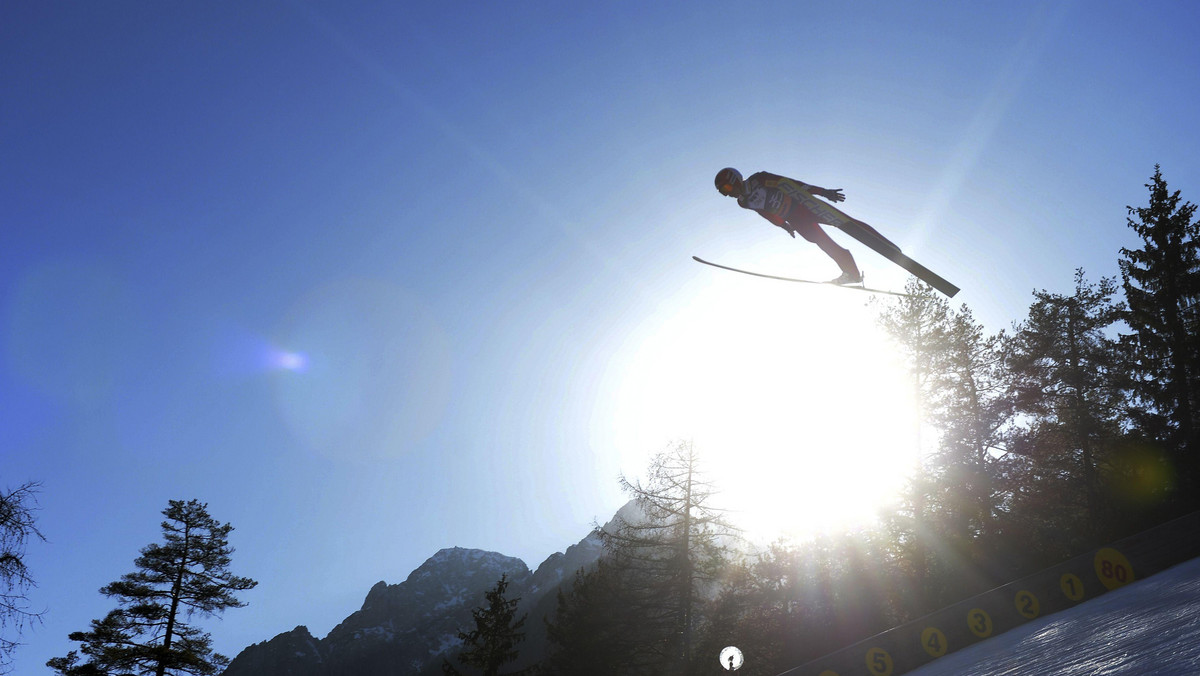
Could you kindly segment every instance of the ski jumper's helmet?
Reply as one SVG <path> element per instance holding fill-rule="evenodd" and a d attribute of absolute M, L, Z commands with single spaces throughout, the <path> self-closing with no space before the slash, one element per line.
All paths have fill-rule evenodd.
<path fill-rule="evenodd" d="M 742 184 L 742 177 L 738 170 L 731 168 L 724 168 L 717 173 L 715 180 L 715 184 L 717 189 L 722 195 L 729 196 L 739 192 Z"/>

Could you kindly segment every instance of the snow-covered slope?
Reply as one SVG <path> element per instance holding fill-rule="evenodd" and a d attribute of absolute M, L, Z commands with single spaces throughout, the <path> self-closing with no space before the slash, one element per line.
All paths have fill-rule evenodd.
<path fill-rule="evenodd" d="M 1200 675 L 1200 559 L 1194 559 L 1146 579 L 1141 580 L 1070 609 L 1028 623 L 995 638 L 957 651 L 908 673 L 912 676 L 1056 675 L 1068 676 L 1132 674 L 1143 675 Z"/>

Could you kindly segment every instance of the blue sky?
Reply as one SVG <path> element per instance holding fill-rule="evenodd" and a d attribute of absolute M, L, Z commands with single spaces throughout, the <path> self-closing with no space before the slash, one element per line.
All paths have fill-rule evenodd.
<path fill-rule="evenodd" d="M 901 372 L 857 293 L 770 283 L 696 265 L 690 255 L 780 274 L 827 280 L 838 271 L 821 253 L 716 194 L 711 178 L 722 166 L 771 171 L 846 192 L 844 211 L 871 224 L 963 290 L 959 296 L 992 331 L 1021 318 L 1035 289 L 1069 292 L 1074 269 L 1114 276 L 1120 247 L 1139 244 L 1125 224 L 1125 205 L 1142 205 L 1155 163 L 1187 200 L 1200 201 L 1200 50 L 1193 36 L 1200 10 L 1186 2 L 846 3 L 490 3 L 298 2 L 249 3 L 2 3 L 0 12 L 0 476 L 2 486 L 41 480 L 39 524 L 47 539 L 27 552 L 45 622 L 25 633 L 14 673 L 42 673 L 44 661 L 74 647 L 65 637 L 113 607 L 95 590 L 130 570 L 139 548 L 158 539 L 159 512 L 170 499 L 203 499 L 218 520 L 233 522 L 234 571 L 260 580 L 247 607 L 205 624 L 226 655 L 304 623 L 319 637 L 356 608 L 375 581 L 398 582 L 442 546 L 480 547 L 522 557 L 532 568 L 620 507 L 617 474 L 639 475 L 651 455 L 676 439 L 692 439 L 727 488 L 726 502 L 766 529 L 818 529 L 831 514 L 850 524 L 895 484 L 894 432 L 912 424 Z M 874 286 L 902 287 L 903 273 L 840 233 Z"/>

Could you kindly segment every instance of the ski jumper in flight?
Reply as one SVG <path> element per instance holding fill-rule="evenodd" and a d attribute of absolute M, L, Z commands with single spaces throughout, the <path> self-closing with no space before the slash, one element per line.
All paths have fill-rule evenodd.
<path fill-rule="evenodd" d="M 722 195 L 736 198 L 741 207 L 753 210 L 794 237 L 798 233 L 806 240 L 815 244 L 839 266 L 843 274 L 830 281 L 836 285 L 862 283 L 862 276 L 850 251 L 840 246 L 821 228 L 819 216 L 788 192 L 783 184 L 791 183 L 812 195 L 837 203 L 846 200 L 841 189 L 827 189 L 766 172 L 758 172 L 744 180 L 736 169 L 726 167 L 718 173 L 715 180 L 716 187 Z M 855 224 L 861 227 L 898 252 L 899 248 L 885 238 L 867 224 L 854 220 Z"/>

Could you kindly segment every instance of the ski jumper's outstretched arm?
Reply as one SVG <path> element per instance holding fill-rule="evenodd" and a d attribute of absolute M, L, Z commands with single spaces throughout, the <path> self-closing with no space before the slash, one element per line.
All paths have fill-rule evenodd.
<path fill-rule="evenodd" d="M 844 201 L 845 197 L 841 188 L 832 189 L 828 189 L 817 186 L 804 184 L 800 182 L 797 182 L 812 194 L 836 203 Z"/>
<path fill-rule="evenodd" d="M 813 195 L 821 197 L 836 203 L 844 201 L 845 197 L 841 188 L 829 189 L 810 184 L 794 179 L 773 174 L 768 174 L 776 179 L 784 179 L 789 180 Z"/>
<path fill-rule="evenodd" d="M 812 195 L 824 198 L 835 203 L 845 201 L 845 197 L 841 188 L 833 189 L 828 189 L 813 185 L 803 183 L 794 179 L 786 179 L 794 183 Z M 837 210 L 839 215 L 867 233 L 889 248 L 900 251 L 900 247 L 888 239 L 867 223 L 851 217 Z M 822 220 L 828 224 L 844 229 L 844 223 L 832 223 Z"/>

